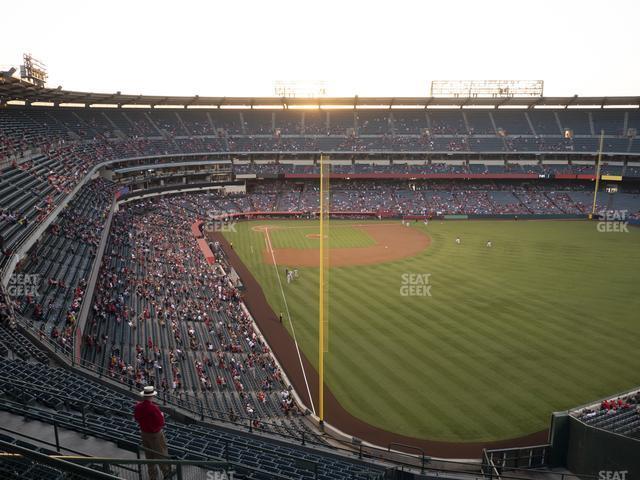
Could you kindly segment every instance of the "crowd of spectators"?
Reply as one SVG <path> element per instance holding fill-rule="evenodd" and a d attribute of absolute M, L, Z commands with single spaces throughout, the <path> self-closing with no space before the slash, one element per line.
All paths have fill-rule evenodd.
<path fill-rule="evenodd" d="M 331 112 L 328 116 L 324 113 L 306 112 L 303 126 L 302 117 L 276 113 L 272 124 L 271 113 L 244 111 L 228 112 L 106 111 L 99 115 L 92 111 L 48 110 L 11 108 L 0 120 L 0 164 L 27 151 L 51 152 L 70 145 L 97 150 L 114 149 L 121 152 L 153 154 L 194 151 L 306 151 L 331 150 L 359 152 L 364 151 L 502 151 L 506 152 L 533 151 L 581 152 L 597 150 L 597 137 L 565 138 L 558 128 L 544 129 L 558 134 L 535 135 L 526 128 L 511 128 L 509 122 L 515 122 L 511 117 L 503 119 L 504 127 L 494 132 L 487 117 L 475 126 L 471 123 L 468 128 L 458 112 L 446 112 L 423 114 L 395 112 L 389 117 L 387 112 L 361 112 L 355 115 L 350 112 Z M 618 133 L 605 141 L 605 151 L 638 152 L 640 143 L 620 134 L 622 126 L 611 131 Z M 522 117 L 517 123 L 519 127 L 527 124 Z M 511 130 L 521 133 L 508 135 Z"/>
<path fill-rule="evenodd" d="M 497 215 L 502 214 L 565 214 L 579 215 L 590 212 L 590 203 L 585 201 L 585 195 L 590 198 L 591 185 L 566 182 L 554 182 L 550 184 L 501 182 L 407 181 L 333 180 L 331 187 L 331 211 L 375 214 L 412 215 L 471 214 Z M 192 203 L 212 215 L 222 215 L 226 213 L 259 212 L 284 212 L 311 213 L 319 207 L 319 188 L 315 182 L 298 182 L 290 180 L 263 180 L 257 183 L 248 185 L 248 192 L 222 195 L 208 194 L 192 196 Z M 624 191 L 620 200 L 632 205 L 630 212 L 636 212 L 640 207 L 640 197 L 635 190 Z M 607 200 L 601 196 L 599 207 Z"/>
<path fill-rule="evenodd" d="M 611 431 L 624 435 L 638 436 L 640 432 L 640 392 L 633 393 L 610 399 L 603 400 L 599 405 L 582 409 L 577 413 L 577 417 L 586 423 L 595 427 Z"/>
<path fill-rule="evenodd" d="M 47 144 L 48 156 L 15 165 L 4 171 L 20 171 L 34 180 L 34 184 L 28 188 L 39 201 L 24 209 L 7 206 L 0 203 L 0 221 L 7 225 L 18 225 L 21 229 L 34 220 L 38 222 L 44 219 L 55 207 L 58 201 L 71 191 L 95 163 L 111 159 L 175 153 L 186 150 L 200 152 L 218 148 L 227 143 L 229 139 L 215 137 L 211 138 L 185 138 L 172 140 L 137 138 L 126 141 L 117 141 L 107 138 L 89 143 L 70 143 L 66 141 Z M 357 163 L 333 165 L 332 172 L 346 174 L 352 173 L 451 174 L 467 174 L 522 173 L 543 175 L 560 174 L 591 174 L 595 171 L 593 165 L 569 164 L 560 165 L 507 163 L 497 164 L 477 164 L 461 162 L 433 162 L 421 164 Z M 258 163 L 239 164 L 233 165 L 236 173 L 276 174 L 281 173 L 318 173 L 318 166 L 308 164 Z M 554 213 L 557 209 L 543 198 L 529 199 L 525 197 L 521 203 L 533 206 L 532 211 L 543 211 L 548 205 Z M 257 198 L 247 208 L 270 210 L 271 197 Z M 573 213 L 581 209 L 572 209 L 567 198 L 559 198 L 559 210 Z M 471 212 L 486 211 L 486 200 L 478 200 L 476 207 L 470 208 Z M 302 208 L 312 208 L 314 202 L 302 194 Z M 298 208 L 293 201 L 283 201 L 286 208 Z M 620 175 L 623 167 L 613 165 L 610 170 Z M 627 167 L 629 174 L 633 174 L 638 168 Z M 604 164 L 603 171 L 608 171 L 608 167 Z M 383 209 L 386 202 L 379 202 Z M 286 138 L 281 142 L 288 143 Z"/>
<path fill-rule="evenodd" d="M 0 324 L 7 326 L 13 325 L 15 322 L 11 305 L 10 306 L 11 298 L 6 293 L 3 287 L 0 287 Z"/>
<path fill-rule="evenodd" d="M 196 217 L 205 217 L 212 207 L 207 196 L 195 196 L 197 202 L 190 199 L 163 199 L 138 203 L 122 210 L 116 214 L 99 276 L 90 323 L 85 333 L 83 358 L 104 365 L 110 377 L 140 388 L 152 384 L 165 394 L 181 396 L 185 393 L 201 395 L 214 402 L 213 392 L 230 392 L 238 400 L 231 408 L 229 415 L 248 416 L 258 422 L 266 416 L 294 414 L 298 409 L 290 400 L 279 369 L 241 302 L 240 293 L 224 271 L 208 264 L 199 250 L 190 228 Z M 225 203 L 225 198 L 217 198 L 216 208 Z"/>
<path fill-rule="evenodd" d="M 37 279 L 37 294 L 30 293 L 17 298 L 16 309 L 38 327 L 42 336 L 46 335 L 65 348 L 70 346 L 72 331 L 76 324 L 78 314 L 86 288 L 86 280 L 92 261 L 96 256 L 98 244 L 105 227 L 106 216 L 114 194 L 114 187 L 111 182 L 98 178 L 86 184 L 55 220 L 18 266 L 15 272 Z"/>
<path fill-rule="evenodd" d="M 548 164 L 526 162 L 520 163 L 469 163 L 461 161 L 455 161 L 443 162 L 434 161 L 417 163 L 364 162 L 352 163 L 336 163 L 331 165 L 330 169 L 332 173 L 339 174 L 452 174 L 479 174 L 484 175 L 503 174 L 529 174 L 544 175 L 567 174 L 595 174 L 595 166 L 591 164 L 568 163 Z M 319 174 L 319 165 L 306 162 L 269 162 L 241 163 L 234 163 L 233 169 L 236 174 L 243 174 L 254 173 L 259 175 L 272 174 Z M 601 166 L 601 173 L 622 174 L 623 166 L 604 163 Z M 633 167 L 628 167 L 624 172 L 628 175 L 640 174 L 640 170 Z"/>
<path fill-rule="evenodd" d="M 582 195 L 572 199 L 571 192 L 585 193 L 586 186 L 567 183 L 555 183 L 551 185 L 542 185 L 531 183 L 482 182 L 476 183 L 448 181 L 408 181 L 333 180 L 331 188 L 331 207 L 332 211 L 379 214 L 415 215 L 466 214 L 585 214 L 589 207 L 582 201 Z M 297 212 L 311 212 L 319 207 L 319 193 L 317 185 L 311 182 L 301 185 L 292 181 L 262 181 L 254 186 L 250 186 L 247 195 L 229 195 L 222 197 L 209 197 L 201 196 L 196 201 L 202 203 L 207 198 L 207 207 L 212 211 L 233 213 L 262 211 Z M 640 208 L 640 200 L 633 194 L 625 194 L 628 201 L 635 201 Z"/>

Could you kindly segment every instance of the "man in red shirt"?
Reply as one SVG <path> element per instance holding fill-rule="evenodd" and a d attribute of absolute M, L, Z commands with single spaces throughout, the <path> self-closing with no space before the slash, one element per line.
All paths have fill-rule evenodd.
<path fill-rule="evenodd" d="M 142 444 L 145 449 L 145 455 L 147 459 L 161 459 L 169 457 L 165 437 L 163 431 L 164 423 L 164 415 L 157 405 L 152 400 L 157 394 L 153 386 L 145 386 L 143 391 L 139 394 L 143 397 L 143 401 L 136 404 L 134 411 L 134 417 L 139 425 Z M 149 480 L 157 480 L 157 465 L 153 464 L 148 464 Z M 165 479 L 171 476 L 171 464 L 161 464 L 160 468 Z"/>

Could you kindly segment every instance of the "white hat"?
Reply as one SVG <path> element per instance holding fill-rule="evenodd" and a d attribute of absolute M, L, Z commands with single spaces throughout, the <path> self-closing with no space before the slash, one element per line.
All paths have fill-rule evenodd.
<path fill-rule="evenodd" d="M 157 393 L 155 390 L 154 386 L 145 386 L 143 391 L 139 393 L 141 396 L 146 398 L 153 397 L 157 395 Z"/>

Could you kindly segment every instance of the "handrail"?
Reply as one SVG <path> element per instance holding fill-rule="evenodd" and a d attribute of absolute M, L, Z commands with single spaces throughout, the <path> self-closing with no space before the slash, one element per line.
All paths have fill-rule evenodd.
<path fill-rule="evenodd" d="M 108 474 L 79 465 L 62 459 L 54 458 L 44 454 L 30 450 L 26 448 L 0 440 L 0 448 L 6 451 L 14 452 L 18 453 L 22 456 L 50 466 L 82 475 L 82 478 L 89 478 L 99 480 L 120 480 L 120 477 Z"/>
<path fill-rule="evenodd" d="M 0 441 L 0 462 L 6 454 L 2 452 L 4 445 L 8 445 L 28 451 L 30 455 L 24 455 L 22 452 L 12 456 L 13 458 L 28 457 L 33 453 L 44 455 L 49 459 L 77 464 L 89 464 L 114 465 L 124 470 L 132 472 L 139 473 L 139 467 L 143 465 L 174 465 L 179 469 L 185 466 L 208 467 L 237 468 L 267 475 L 271 478 L 282 480 L 286 480 L 284 477 L 278 474 L 234 462 L 223 460 L 201 460 L 169 458 L 163 458 L 143 459 L 138 457 L 134 459 L 122 458 L 115 458 L 88 456 L 83 454 L 73 455 L 46 455 L 24 447 L 20 447 L 9 442 Z M 125 465 L 136 465 L 138 469 L 133 469 Z M 90 475 L 94 472 L 103 473 L 98 470 L 91 469 Z M 90 479 L 102 477 L 90 476 Z M 56 467 L 63 469 L 58 463 Z M 315 478 L 317 478 L 317 470 L 315 470 Z M 121 477 L 109 477 L 118 479 Z M 149 450 L 146 446 L 144 450 Z M 8 430 L 0 428 L 2 430 Z"/>
<path fill-rule="evenodd" d="M 95 458 L 81 452 L 62 446 L 59 441 L 58 426 L 57 422 L 53 422 L 53 426 L 56 443 L 49 442 L 40 438 L 33 437 L 23 433 L 10 429 L 4 427 L 0 427 L 0 431 L 8 432 L 13 435 L 46 445 L 50 447 L 54 447 L 59 454 L 61 450 L 74 454 L 75 458 L 81 457 L 89 459 Z M 136 450 L 139 457 L 139 446 L 126 441 L 119 441 L 120 445 L 132 445 Z"/>
<path fill-rule="evenodd" d="M 58 443 L 52 443 L 41 438 L 34 437 L 15 430 L 10 429 L 5 427 L 0 427 L 0 431 L 7 432 L 13 435 L 18 436 L 25 439 L 43 444 L 49 447 L 54 447 L 59 453 L 61 449 L 77 456 L 81 456 L 90 457 L 83 453 L 63 446 Z M 57 429 L 57 423 L 53 423 L 53 427 Z M 122 443 L 128 443 L 127 441 Z"/>
<path fill-rule="evenodd" d="M 426 461 L 427 462 L 431 460 L 427 457 L 426 457 L 423 449 L 418 447 L 401 443 L 395 442 L 391 442 L 388 446 L 388 451 L 391 452 L 393 446 L 401 447 L 414 450 L 419 452 L 421 457 L 421 473 L 424 473 Z"/>
<path fill-rule="evenodd" d="M 45 387 L 39 387 L 31 386 L 26 382 L 12 378 L 10 383 L 19 385 L 21 390 L 34 391 L 39 391 L 58 398 L 63 399 L 68 402 L 73 402 L 83 405 L 81 412 L 84 426 L 86 423 L 86 419 L 85 417 L 87 408 L 97 407 L 100 410 L 130 417 L 132 416 L 132 412 L 117 409 L 94 403 L 76 399 L 60 394 L 51 391 Z M 281 456 L 296 459 L 295 457 L 280 453 Z M 17 402 L 9 401 L 13 403 L 20 404 Z M 261 449 L 261 447 L 255 447 L 253 448 Z"/>
<path fill-rule="evenodd" d="M 501 480 L 501 476 L 500 473 L 493 462 L 493 460 L 489 457 L 487 449 L 483 449 L 483 462 L 482 467 L 484 467 L 485 462 L 489 469 L 489 480 L 493 480 L 494 473 L 496 480 Z M 484 468 L 482 468 L 482 472 L 485 476 Z"/>
<path fill-rule="evenodd" d="M 30 386 L 25 382 L 18 380 L 11 379 L 11 383 L 19 383 L 19 387 L 30 391 L 35 390 L 54 396 L 85 405 L 86 407 L 97 406 L 102 410 L 116 414 L 130 416 L 132 412 L 129 412 L 76 399 L 71 399 L 67 396 L 52 392 L 45 387 L 36 387 Z M 383 457 L 377 457 L 371 454 L 367 455 L 367 450 L 362 450 L 358 456 L 364 459 L 380 460 L 405 467 L 415 468 L 416 466 L 412 463 L 404 462 Z M 327 453 L 337 454 L 351 459 L 359 453 L 352 450 L 328 445 L 320 445 L 327 449 Z M 421 452 L 421 460 L 422 470 L 424 473 L 425 464 L 430 462 L 430 458 L 425 455 L 423 450 L 409 445 L 399 444 L 389 444 L 394 445 L 403 446 L 407 448 L 415 448 Z M 467 466 L 473 469 L 477 468 L 477 464 L 472 464 L 464 462 L 457 462 L 443 461 L 441 462 Z M 410 455 L 402 452 L 392 451 L 394 455 Z M 297 457 L 293 457 L 286 454 L 281 454 L 282 456 L 291 458 L 297 461 Z M 7 402 L 22 406 L 19 402 L 9 401 Z M 83 423 L 85 423 L 84 418 L 85 412 L 83 408 L 81 412 L 83 417 Z M 366 447 L 372 450 L 382 451 L 374 447 Z M 29 407 L 30 409 L 39 410 L 39 408 Z M 383 451 L 388 453 L 390 450 L 389 446 L 389 450 Z M 319 450 L 316 446 L 315 450 Z M 449 471 L 445 469 L 441 471 Z"/>
<path fill-rule="evenodd" d="M 94 458 L 84 454 L 67 448 L 60 445 L 58 434 L 59 422 L 54 420 L 52 424 L 56 440 L 55 445 L 50 442 L 18 432 L 6 428 L 0 427 L 0 429 L 27 439 L 55 447 L 58 451 L 62 449 L 75 454 L 89 458 Z M 119 438 L 117 442 L 119 446 L 124 447 L 130 451 L 134 452 L 139 456 L 141 450 L 149 451 L 157 455 L 164 456 L 161 452 L 142 446 L 130 441 Z M 24 404 L 12 400 L 2 399 L 0 402 L 4 402 L 6 404 L 15 405 L 26 410 L 34 410 L 40 412 L 46 411 L 44 409 L 25 406 Z M 83 429 L 87 430 L 86 424 L 85 411 L 83 407 L 82 416 Z M 102 409 L 108 409 L 108 407 L 99 407 Z M 69 427 L 63 427 L 71 430 L 73 430 Z"/>
<path fill-rule="evenodd" d="M 0 405 L 4 404 L 9 405 L 8 408 L 13 408 L 20 411 L 25 415 L 29 412 L 41 412 L 49 414 L 49 411 L 41 408 L 31 406 L 27 406 L 11 400 L 4 399 L 0 399 Z M 259 468 L 249 466 L 239 463 L 219 459 L 213 461 L 224 461 L 239 468 L 251 471 L 268 474 L 274 478 L 286 480 L 285 477 L 265 471 Z M 89 429 L 84 421 L 82 426 L 76 425 L 69 427 L 66 424 L 64 418 L 57 423 L 62 427 L 83 433 L 87 435 L 95 436 L 96 432 Z M 122 441 L 121 432 L 116 431 L 112 432 L 111 429 L 103 427 L 101 433 L 109 435 L 112 440 L 117 442 L 122 445 L 132 445 L 132 442 Z M 217 457 L 208 457 L 200 453 L 190 451 L 178 446 L 171 446 L 170 448 L 180 452 L 185 455 L 201 457 L 206 461 Z M 298 458 L 286 454 L 278 453 L 279 456 L 288 458 L 294 461 L 298 460 Z M 151 450 L 146 447 L 141 447 L 145 450 L 149 450 L 154 453 L 164 456 L 161 452 Z M 317 462 L 309 461 L 309 463 L 317 464 Z M 261 447 L 253 447 L 258 449 Z"/>
<path fill-rule="evenodd" d="M 486 449 L 485 449 L 488 453 L 495 452 L 503 452 L 516 451 L 524 449 L 528 449 L 543 448 L 550 446 L 547 442 L 546 444 L 541 444 L 529 446 L 521 447 L 498 448 L 490 449 L 492 448 Z"/>

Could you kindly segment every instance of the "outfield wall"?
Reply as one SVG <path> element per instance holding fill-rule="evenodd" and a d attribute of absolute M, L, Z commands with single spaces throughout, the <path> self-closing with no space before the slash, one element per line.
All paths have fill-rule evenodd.
<path fill-rule="evenodd" d="M 636 439 L 587 425 L 575 417 L 569 416 L 568 427 L 568 445 L 566 461 L 566 466 L 570 471 L 579 475 L 592 475 L 598 478 L 617 478 L 622 480 L 625 476 L 627 480 L 640 478 L 640 439 Z M 622 472 L 626 472 L 623 478 Z"/>
<path fill-rule="evenodd" d="M 501 215 L 481 214 L 466 215 L 470 219 L 490 219 L 495 220 L 512 219 L 516 220 L 520 219 L 527 220 L 538 220 L 551 219 L 564 220 L 589 219 L 587 214 L 531 214 L 524 215 L 522 214 L 503 214 Z"/>
<path fill-rule="evenodd" d="M 334 218 L 385 219 L 400 219 L 418 221 L 423 221 L 427 219 L 462 220 L 577 220 L 588 219 L 588 214 L 582 214 L 578 215 L 570 214 L 504 214 L 500 215 L 482 214 L 456 215 L 447 215 L 429 214 L 428 216 L 420 215 L 401 215 L 395 212 L 368 212 L 346 211 L 333 211 L 329 214 Z M 253 211 L 245 212 L 229 213 L 215 217 L 211 220 L 236 219 L 279 218 L 296 218 L 313 219 L 317 218 L 317 212 L 303 211 Z"/>

